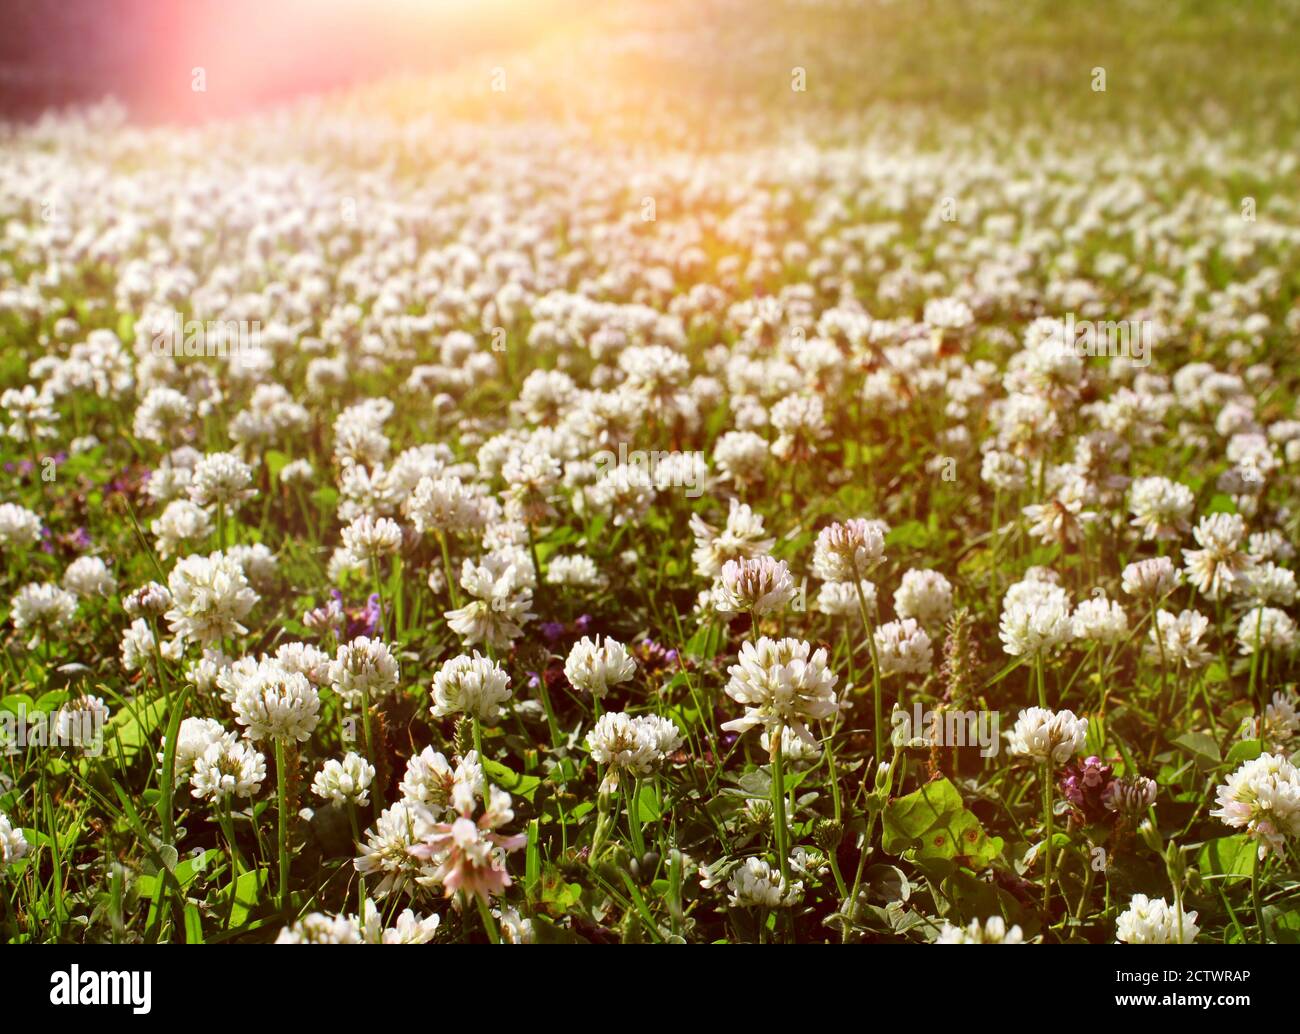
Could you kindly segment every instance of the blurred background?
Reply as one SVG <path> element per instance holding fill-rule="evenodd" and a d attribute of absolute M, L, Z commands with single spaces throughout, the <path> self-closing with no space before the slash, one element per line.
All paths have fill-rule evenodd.
<path fill-rule="evenodd" d="M 265 104 L 394 75 L 438 72 L 485 48 L 520 48 L 567 24 L 586 5 L 579 0 L 1 0 L 0 5 L 0 105 L 7 116 L 31 116 L 49 108 L 115 97 L 140 121 L 194 121 L 236 115 Z M 193 90 L 194 68 L 204 69 L 206 91 Z"/>
<path fill-rule="evenodd" d="M 448 98 L 472 74 L 480 82 L 491 60 L 508 64 L 520 117 L 536 118 L 541 110 L 581 119 L 584 92 L 606 105 L 613 94 L 627 99 L 623 114 L 635 123 L 639 110 L 659 120 L 703 116 L 717 123 L 758 108 L 799 117 L 819 108 L 844 112 L 882 104 L 941 107 L 945 114 L 1004 114 L 1013 118 L 1116 117 L 1118 107 L 1137 120 L 1153 115 L 1211 129 L 1293 127 L 1300 102 L 1300 3 L 1295 0 L 53 0 L 0 0 L 0 115 L 28 119 L 50 109 L 115 97 L 141 122 L 191 122 L 226 118 L 307 94 L 336 91 L 379 80 L 425 78 L 440 85 L 427 94 L 427 111 L 477 119 L 473 105 Z M 797 110 L 790 108 L 790 68 L 806 67 L 809 87 Z M 1108 81 L 1104 99 L 1086 87 L 1092 67 L 1105 67 Z M 203 69 L 204 91 L 194 90 L 195 69 Z"/>

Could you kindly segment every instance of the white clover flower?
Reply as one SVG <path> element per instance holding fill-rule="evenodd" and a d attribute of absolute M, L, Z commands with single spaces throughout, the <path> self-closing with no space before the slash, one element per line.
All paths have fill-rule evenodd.
<path fill-rule="evenodd" d="M 202 656 L 188 665 L 185 671 L 185 679 L 202 694 L 212 693 L 216 687 L 217 679 L 224 670 L 230 666 L 232 660 L 219 650 L 205 649 Z"/>
<path fill-rule="evenodd" d="M 1088 724 L 1086 719 L 1076 717 L 1070 710 L 1055 711 L 1039 707 L 1031 707 L 1020 711 L 1014 727 L 1006 736 L 1011 754 L 1027 757 L 1035 761 L 1060 765 L 1066 763 L 1082 749 L 1086 740 Z"/>
<path fill-rule="evenodd" d="M 1294 646 L 1296 639 L 1296 625 L 1293 619 L 1283 611 L 1272 607 L 1255 607 L 1242 615 L 1237 631 L 1238 648 L 1240 653 L 1249 655 L 1261 650 L 1288 651 Z"/>
<path fill-rule="evenodd" d="M 410 854 L 410 850 L 426 836 L 432 827 L 434 817 L 426 808 L 403 799 L 388 807 L 365 834 L 367 842 L 359 847 L 360 854 L 354 859 L 354 869 L 363 876 L 375 875 L 381 877 L 377 885 L 367 881 L 367 891 L 379 900 L 393 893 L 409 892 L 414 889 L 416 877 L 428 872 L 428 868 Z"/>
<path fill-rule="evenodd" d="M 1216 791 L 1216 807 L 1208 813 L 1233 828 L 1244 829 L 1249 837 L 1259 842 L 1258 855 L 1262 861 L 1270 851 L 1283 857 L 1286 838 L 1300 836 L 1300 770 L 1280 754 L 1265 753 L 1244 763 Z"/>
<path fill-rule="evenodd" d="M 517 587 L 522 591 L 535 592 L 538 584 L 537 573 L 530 552 L 526 545 L 512 544 L 499 545 L 483 556 L 482 562 L 496 570 L 511 570 Z M 490 537 L 485 534 L 485 541 Z"/>
<path fill-rule="evenodd" d="M 167 519 L 177 530 L 173 535 L 178 535 L 186 523 L 197 526 L 199 521 L 208 517 L 208 510 L 193 503 L 188 496 L 193 477 L 193 466 L 187 462 L 191 459 L 185 451 L 179 450 L 164 457 L 157 468 L 149 473 L 144 487 L 147 495 L 153 502 L 164 505 L 174 502 L 183 502 L 187 504 L 185 508 L 177 508 L 173 516 Z M 203 514 L 200 518 L 192 514 Z"/>
<path fill-rule="evenodd" d="M 1196 920 L 1198 915 L 1196 911 L 1182 912 L 1175 906 L 1168 905 L 1163 898 L 1151 899 L 1141 893 L 1132 897 L 1128 908 L 1118 916 L 1116 927 L 1116 941 L 1133 944 L 1161 944 L 1192 943 L 1199 932 Z"/>
<path fill-rule="evenodd" d="M 292 924 L 282 928 L 276 939 L 275 944 L 365 944 L 360 924 L 354 916 L 329 916 L 322 913 L 311 913 Z"/>
<path fill-rule="evenodd" d="M 51 405 L 52 399 L 46 391 L 39 392 L 31 385 L 26 385 L 20 389 L 6 389 L 0 396 L 0 407 L 6 410 L 11 422 L 5 429 L 5 433 L 16 442 L 30 442 L 38 439 L 55 437 L 57 433 L 51 425 L 60 418 Z"/>
<path fill-rule="evenodd" d="M 1278 691 L 1273 693 L 1270 703 L 1266 705 L 1262 730 L 1257 716 L 1248 717 L 1242 721 L 1241 735 L 1243 739 L 1261 739 L 1266 746 L 1275 746 L 1280 747 L 1287 744 L 1300 733 L 1300 713 L 1297 709 L 1295 698 L 1290 694 Z"/>
<path fill-rule="evenodd" d="M 544 492 L 552 488 L 560 482 L 563 472 L 560 461 L 554 456 L 544 450 L 517 448 L 510 452 L 501 469 L 502 479 L 515 488 Z"/>
<path fill-rule="evenodd" d="M 506 511 L 511 518 L 535 526 L 551 518 L 555 512 L 553 504 L 554 490 L 561 480 L 564 470 L 559 460 L 545 446 L 535 445 L 529 447 L 517 446 L 511 449 L 501 467 L 501 476 L 507 482 Z M 608 492 L 597 505 L 598 509 L 614 512 L 616 524 L 624 521 L 622 510 L 625 505 L 644 513 L 640 500 L 632 502 L 644 485 L 634 485 L 624 477 L 617 485 L 611 482 L 605 486 Z"/>
<path fill-rule="evenodd" d="M 9 818 L 4 813 L 0 811 L 0 875 L 9 866 L 25 857 L 30 849 L 21 829 L 13 826 Z"/>
<path fill-rule="evenodd" d="M 279 481 L 285 485 L 310 485 L 316 474 L 312 465 L 307 459 L 296 459 L 284 464 L 279 473 Z"/>
<path fill-rule="evenodd" d="M 1296 574 L 1288 568 L 1281 567 L 1270 561 L 1257 562 L 1247 573 L 1241 584 L 1241 595 L 1256 605 L 1278 604 L 1284 606 L 1291 606 L 1297 598 Z"/>
<path fill-rule="evenodd" d="M 41 538 L 42 522 L 37 514 L 21 506 L 10 503 L 0 504 L 0 549 L 8 550 L 35 545 Z"/>
<path fill-rule="evenodd" d="M 799 736 L 788 726 L 782 726 L 782 750 L 783 764 L 790 767 L 802 767 L 817 763 L 824 755 L 822 749 L 815 744 L 810 744 Z M 760 735 L 760 747 L 771 757 L 772 743 L 772 732 L 765 728 Z"/>
<path fill-rule="evenodd" d="M 178 499 L 169 502 L 159 518 L 151 522 L 150 528 L 156 538 L 159 555 L 165 560 L 209 538 L 213 533 L 213 524 L 206 510 L 191 501 Z"/>
<path fill-rule="evenodd" d="M 1123 640 L 1128 633 L 1128 617 L 1121 605 L 1102 596 L 1093 596 L 1079 603 L 1075 609 L 1071 621 L 1072 636 L 1077 641 L 1094 642 L 1110 644 Z"/>
<path fill-rule="evenodd" d="M 408 759 L 400 790 L 403 800 L 413 805 L 417 805 L 427 809 L 432 818 L 437 818 L 450 806 L 454 777 L 454 770 L 445 757 L 427 746 L 421 753 Z"/>
<path fill-rule="evenodd" d="M 401 548 L 403 540 L 401 526 L 391 519 L 384 517 L 375 518 L 369 514 L 361 514 L 342 530 L 342 546 L 349 554 L 364 561 L 368 561 L 396 554 Z"/>
<path fill-rule="evenodd" d="M 176 564 L 167 580 L 173 603 L 165 616 L 173 633 L 187 640 L 193 640 L 205 645 L 248 632 L 241 623 L 260 597 L 249 587 L 242 566 L 233 558 L 221 552 L 215 552 L 206 557 L 192 554 Z"/>
<path fill-rule="evenodd" d="M 311 785 L 312 791 L 318 796 L 339 805 L 351 803 L 363 807 L 369 803 L 369 788 L 376 774 L 376 768 L 356 752 L 348 752 L 342 760 L 329 759 L 315 775 Z"/>
<path fill-rule="evenodd" d="M 787 885 L 780 873 L 761 858 L 750 857 L 734 872 L 727 885 L 730 892 L 728 903 L 732 907 L 784 908 L 798 904 L 803 898 L 804 889 L 802 881 Z"/>
<path fill-rule="evenodd" d="M 479 565 L 467 559 L 462 568 L 461 585 L 473 598 L 468 604 L 443 614 L 450 628 L 468 645 L 483 643 L 494 649 L 504 649 L 523 633 L 523 625 L 537 615 L 531 611 L 532 593 L 525 583 L 523 575 L 513 563 L 506 563 L 488 556 Z"/>
<path fill-rule="evenodd" d="M 425 916 L 418 916 L 408 907 L 399 914 L 393 926 L 383 930 L 380 941 L 384 944 L 422 944 L 431 942 L 436 934 L 442 918 L 436 914 Z"/>
<path fill-rule="evenodd" d="M 486 552 L 482 562 L 494 570 L 504 570 L 507 565 L 502 563 L 500 559 L 508 553 L 518 556 L 518 551 L 528 552 L 526 548 L 529 540 L 529 527 L 524 521 L 497 515 L 497 510 L 491 510 L 488 522 L 484 528 L 480 539 L 482 547 Z M 522 583 L 535 572 L 521 572 L 517 570 L 515 575 Z M 530 555 L 526 566 L 531 568 L 532 563 Z"/>
<path fill-rule="evenodd" d="M 1122 572 L 1122 589 L 1128 594 L 1144 601 L 1153 601 L 1164 597 L 1181 583 L 1181 574 L 1174 566 L 1170 557 L 1156 557 L 1128 564 Z"/>
<path fill-rule="evenodd" d="M 662 345 L 629 347 L 619 355 L 618 364 L 626 373 L 629 386 L 635 390 L 652 397 L 662 397 L 666 390 L 685 381 L 690 368 L 687 358 Z"/>
<path fill-rule="evenodd" d="M 1251 533 L 1248 538 L 1248 553 L 1260 562 L 1269 561 L 1288 563 L 1296 554 L 1295 547 L 1287 541 L 1283 534 L 1275 529 L 1269 529 L 1264 531 Z"/>
<path fill-rule="evenodd" d="M 1024 456 L 1037 455 L 1043 447 L 1061 434 L 1060 419 L 1051 401 L 1041 395 L 1019 391 L 1009 395 L 992 409 L 992 413 L 997 429 L 997 442 L 1000 448 Z"/>
<path fill-rule="evenodd" d="M 155 618 L 163 616 L 172 603 L 171 592 L 164 586 L 155 582 L 149 582 L 133 591 L 123 599 L 123 607 L 128 617 L 135 619 L 143 617 Z"/>
<path fill-rule="evenodd" d="M 341 583 L 347 581 L 350 576 L 357 576 L 364 577 L 368 573 L 366 559 L 354 554 L 342 546 L 334 548 L 326 567 L 327 581 L 334 583 Z"/>
<path fill-rule="evenodd" d="M 702 493 L 710 477 L 707 462 L 699 452 L 678 452 L 674 451 L 660 457 L 654 462 L 650 472 L 656 489 L 661 493 L 680 488 L 684 490 L 687 498 L 696 498 Z"/>
<path fill-rule="evenodd" d="M 585 555 L 553 556 L 547 563 L 546 580 L 548 584 L 588 589 L 599 589 L 604 587 L 607 581 L 591 558 Z"/>
<path fill-rule="evenodd" d="M 575 688 L 589 693 L 598 699 L 603 698 L 611 687 L 625 682 L 633 677 L 637 670 L 636 662 L 621 643 L 608 637 L 592 639 L 584 637 L 573 645 L 567 657 L 564 670 L 569 681 Z"/>
<path fill-rule="evenodd" d="M 650 775 L 681 747 L 682 735 L 675 723 L 663 717 L 652 715 L 633 717 L 621 711 L 602 714 L 586 738 L 587 749 L 596 763 L 609 766 L 609 771 L 602 785 L 603 792 L 617 788 L 620 771 L 637 778 Z"/>
<path fill-rule="evenodd" d="M 102 698 L 88 694 L 83 694 L 69 700 L 59 708 L 54 717 L 54 731 L 58 742 L 81 746 L 98 742 L 102 739 L 104 726 L 110 716 L 111 712 Z"/>
<path fill-rule="evenodd" d="M 1084 526 L 1096 520 L 1096 513 L 1083 509 L 1091 491 L 1090 487 L 1081 477 L 1070 477 L 1059 487 L 1054 496 L 1044 503 L 1030 505 L 1023 508 L 1022 513 L 1031 521 L 1028 533 L 1046 544 L 1058 543 L 1063 544 L 1078 543 L 1082 538 Z"/>
<path fill-rule="evenodd" d="M 1209 619 L 1197 611 L 1185 610 L 1177 615 L 1162 609 L 1155 614 L 1155 623 L 1148 633 L 1149 641 L 1143 651 L 1148 660 L 1193 669 L 1204 666 L 1212 657 L 1201 641 L 1209 626 Z"/>
<path fill-rule="evenodd" d="M 535 369 L 525 379 L 520 388 L 518 401 L 521 409 L 533 423 L 545 423 L 553 421 L 577 396 L 577 389 L 572 377 L 562 371 Z"/>
<path fill-rule="evenodd" d="M 1019 944 L 1024 943 L 1023 932 L 1018 925 L 1007 927 L 1004 919 L 1000 916 L 993 916 L 982 923 L 978 920 L 973 920 L 965 927 L 956 926 L 945 921 L 934 943 L 939 944 L 971 944 L 978 943 Z"/>
<path fill-rule="evenodd" d="M 257 793 L 266 777 L 265 757 L 247 743 L 229 736 L 222 736 L 212 742 L 194 759 L 190 775 L 190 781 L 193 797 L 220 803 L 232 796 L 251 797 Z"/>
<path fill-rule="evenodd" d="M 614 526 L 619 527 L 637 523 L 645 516 L 654 500 L 656 487 L 649 473 L 641 465 L 619 464 L 600 474 L 595 482 L 586 488 L 583 497 L 594 512 L 609 515 Z"/>
<path fill-rule="evenodd" d="M 882 522 L 857 518 L 830 525 L 819 532 L 814 549 L 813 574 L 824 581 L 839 581 L 851 583 L 864 575 L 884 559 L 884 536 L 887 530 Z"/>
<path fill-rule="evenodd" d="M 970 306 L 960 299 L 951 297 L 928 299 L 923 310 L 923 321 L 931 327 L 940 330 L 959 331 L 971 326 L 975 323 L 975 318 Z"/>
<path fill-rule="evenodd" d="M 1049 653 L 1069 642 L 1073 633 L 1071 607 L 1068 595 L 1064 590 L 1050 582 L 1027 579 L 1012 586 L 1005 595 L 999 627 L 999 637 L 1004 645 L 1004 651 L 1011 656 L 1026 656 L 1041 652 Z"/>
<path fill-rule="evenodd" d="M 398 504 L 403 494 L 394 472 L 380 465 L 372 468 L 360 465 L 344 466 L 339 475 L 340 500 L 337 512 L 338 519 L 349 524 L 360 517 L 369 516 L 376 524 L 382 515 L 391 512 Z M 359 534 L 368 538 L 378 535 L 381 539 L 392 531 L 386 524 L 377 531 L 373 523 L 368 529 L 358 529 Z M 369 559 L 363 556 L 362 563 Z"/>
<path fill-rule="evenodd" d="M 241 503 L 256 494 L 252 488 L 252 469 L 232 453 L 213 453 L 205 456 L 195 464 L 189 489 L 190 500 L 199 507 L 218 507 L 230 512 L 236 510 Z"/>
<path fill-rule="evenodd" d="M 112 596 L 116 591 L 116 580 L 102 559 L 90 556 L 83 556 L 72 562 L 65 571 L 62 581 L 63 588 L 82 598 Z"/>
<path fill-rule="evenodd" d="M 863 598 L 860 602 L 858 591 L 851 582 L 825 582 L 820 588 L 814 606 L 818 612 L 834 616 L 843 616 L 858 617 L 861 611 L 861 603 L 865 602 L 867 613 L 871 615 L 875 614 L 877 607 L 876 587 L 872 582 L 863 580 L 859 584 Z"/>
<path fill-rule="evenodd" d="M 149 670 L 153 665 L 153 652 L 155 645 L 152 629 L 144 618 L 136 618 L 122 635 L 122 669 L 128 671 Z M 169 661 L 179 661 L 185 650 L 181 641 L 172 639 L 160 646 L 160 652 Z"/>
<path fill-rule="evenodd" d="M 386 463 L 392 445 L 380 428 L 387 417 L 382 415 L 370 404 L 380 400 L 368 399 L 347 409 L 336 418 L 334 426 L 334 456 L 340 467 L 361 466 L 372 468 Z"/>
<path fill-rule="evenodd" d="M 133 434 L 138 440 L 160 444 L 175 443 L 190 434 L 197 407 L 183 394 L 170 387 L 155 386 L 150 389 L 136 409 L 133 419 Z"/>
<path fill-rule="evenodd" d="M 874 630 L 873 637 L 882 676 L 897 673 L 924 674 L 931 669 L 933 661 L 932 643 L 930 637 L 914 618 L 882 624 Z"/>
<path fill-rule="evenodd" d="M 238 544 L 230 547 L 226 552 L 241 565 L 250 584 L 258 591 L 265 591 L 273 588 L 278 571 L 278 558 L 265 544 L 260 543 Z"/>
<path fill-rule="evenodd" d="M 223 739 L 235 740 L 235 734 L 226 731 L 218 720 L 191 716 L 183 720 L 178 732 L 174 763 L 174 776 L 177 784 L 188 778 L 196 760 L 204 753 L 211 744 Z M 161 750 L 156 755 L 160 765 L 165 761 L 166 739 L 164 734 Z"/>
<path fill-rule="evenodd" d="M 500 924 L 500 930 L 503 941 L 508 944 L 529 944 L 534 942 L 536 935 L 534 920 L 521 916 L 517 910 L 510 908 L 502 908 L 497 914 Z"/>
<path fill-rule="evenodd" d="M 1102 803 L 1107 810 L 1135 822 L 1154 804 L 1157 796 L 1157 784 L 1150 778 L 1135 776 L 1134 777 L 1114 780 L 1107 788 L 1103 795 Z"/>
<path fill-rule="evenodd" d="M 1202 518 L 1194 530 L 1193 537 L 1202 548 L 1198 550 L 1183 550 L 1186 578 L 1197 590 L 1212 600 L 1220 600 L 1237 589 L 1239 582 L 1254 564 L 1254 558 L 1244 551 L 1243 546 L 1246 536 L 1244 521 L 1239 514 L 1216 513 Z"/>
<path fill-rule="evenodd" d="M 696 573 L 703 577 L 718 578 L 726 561 L 763 556 L 773 547 L 775 540 L 766 535 L 763 519 L 748 506 L 732 499 L 725 527 L 720 531 L 705 522 L 696 513 L 691 516 L 689 526 L 695 541 L 692 557 Z"/>
<path fill-rule="evenodd" d="M 753 431 L 733 430 L 720 435 L 713 447 L 712 457 L 723 477 L 739 485 L 743 485 L 760 480 L 771 454 L 768 442 Z"/>
<path fill-rule="evenodd" d="M 1139 530 L 1143 539 L 1148 541 L 1177 540 L 1190 529 L 1190 518 L 1195 508 L 1195 495 L 1189 487 L 1159 476 L 1136 479 L 1129 488 L 1129 510 L 1133 516 L 1132 525 Z"/>
<path fill-rule="evenodd" d="M 482 498 L 467 488 L 459 478 L 448 476 L 434 478 L 425 476 L 419 480 L 414 491 L 403 505 L 403 511 L 419 534 L 436 533 L 450 535 L 476 531 L 482 528 L 487 518 Z"/>
<path fill-rule="evenodd" d="M 729 560 L 722 567 L 718 596 L 718 609 L 725 613 L 750 612 L 760 616 L 778 611 L 787 606 L 796 596 L 797 590 L 786 563 L 767 556 Z"/>
<path fill-rule="evenodd" d="M 1000 492 L 1019 492 L 1027 485 L 1027 467 L 1023 460 L 1012 453 L 996 450 L 990 450 L 984 454 L 981 467 L 981 479 Z"/>
<path fill-rule="evenodd" d="M 748 640 L 742 645 L 737 664 L 729 668 L 730 680 L 726 687 L 727 696 L 746 706 L 745 716 L 722 724 L 723 730 L 743 733 L 754 727 L 772 729 L 786 725 L 807 742 L 815 742 L 806 723 L 831 718 L 840 707 L 834 692 L 838 677 L 829 669 L 826 649 L 813 650 L 808 643 L 792 638 L 777 640 L 761 637 L 756 644 Z"/>
<path fill-rule="evenodd" d="M 771 447 L 773 455 L 784 460 L 795 460 L 810 456 L 816 451 L 816 444 L 830 435 L 830 428 L 826 426 L 823 400 L 819 395 L 793 395 L 782 399 L 773 406 L 770 413 L 770 422 L 780 435 Z"/>
<path fill-rule="evenodd" d="M 34 649 L 46 640 L 58 638 L 62 631 L 74 618 L 78 603 L 75 595 L 53 584 L 30 583 L 23 586 L 10 602 L 10 617 L 16 631 L 21 634 L 31 634 L 27 644 L 29 649 Z"/>
<path fill-rule="evenodd" d="M 236 697 L 244 686 L 258 677 L 261 662 L 257 657 L 245 656 L 221 665 L 214 678 L 214 684 L 222 700 L 233 707 Z"/>
<path fill-rule="evenodd" d="M 285 742 L 306 742 L 319 722 L 320 696 L 315 688 L 303 674 L 287 671 L 275 661 L 267 660 L 258 664 L 253 673 L 240 681 L 234 700 L 236 723 L 246 727 L 245 735 L 252 740 L 273 739 Z"/>
<path fill-rule="evenodd" d="M 340 698 L 347 708 L 356 710 L 367 697 L 372 704 L 392 696 L 398 688 L 400 676 L 399 666 L 388 645 L 378 639 L 361 636 L 339 646 L 334 660 L 329 663 L 326 676 L 329 686 Z"/>
<path fill-rule="evenodd" d="M 474 651 L 472 656 L 460 655 L 444 663 L 434 677 L 431 690 L 433 702 L 429 712 L 435 719 L 463 713 L 487 725 L 495 725 L 499 722 L 501 705 L 512 698 L 508 675 L 497 662 Z"/>
<path fill-rule="evenodd" d="M 771 829 L 774 817 L 774 812 L 772 801 L 768 798 L 756 798 L 752 797 L 745 800 L 743 808 L 743 824 L 754 831 Z M 787 831 L 790 823 L 787 816 Z M 769 750 L 771 749 L 769 739 Z"/>
<path fill-rule="evenodd" d="M 922 625 L 943 622 L 950 616 L 953 608 L 952 587 L 947 578 L 937 571 L 912 569 L 904 573 L 899 586 L 894 595 L 894 608 L 900 618 L 913 618 Z"/>
<path fill-rule="evenodd" d="M 290 641 L 282 643 L 277 647 L 274 658 L 286 671 L 304 674 L 313 685 L 318 687 L 329 682 L 330 670 L 333 662 L 326 652 L 310 644 Z"/>

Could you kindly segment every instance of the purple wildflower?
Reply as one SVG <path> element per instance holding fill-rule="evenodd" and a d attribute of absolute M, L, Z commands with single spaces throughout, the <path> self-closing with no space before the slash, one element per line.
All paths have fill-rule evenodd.
<path fill-rule="evenodd" d="M 1086 822 L 1095 823 L 1107 818 L 1109 814 L 1104 802 L 1105 797 L 1114 780 L 1112 768 L 1096 756 L 1089 756 L 1081 762 L 1073 761 L 1062 769 L 1059 779 L 1060 790 Z"/>

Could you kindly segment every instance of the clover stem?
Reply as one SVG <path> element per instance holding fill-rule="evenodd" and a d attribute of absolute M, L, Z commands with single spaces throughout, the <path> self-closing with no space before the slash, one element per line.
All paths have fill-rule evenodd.
<path fill-rule="evenodd" d="M 1051 764 L 1050 758 L 1043 764 L 1043 802 L 1045 831 L 1044 854 L 1043 911 L 1050 918 L 1049 912 L 1054 831 L 1054 819 L 1052 807 Z"/>
<path fill-rule="evenodd" d="M 786 841 L 786 813 L 784 787 L 783 758 L 783 737 L 784 727 L 779 724 L 770 733 L 772 773 L 771 797 L 773 808 L 773 823 L 775 846 L 784 887 L 783 891 L 788 888 L 790 875 L 788 853 Z"/>

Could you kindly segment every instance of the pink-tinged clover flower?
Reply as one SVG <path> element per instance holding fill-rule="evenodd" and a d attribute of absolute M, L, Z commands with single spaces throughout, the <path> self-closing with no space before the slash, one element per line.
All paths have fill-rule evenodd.
<path fill-rule="evenodd" d="M 453 779 L 451 820 L 431 824 L 421 843 L 408 848 L 411 855 L 429 864 L 429 871 L 417 881 L 424 885 L 441 885 L 448 898 L 462 892 L 466 899 L 476 896 L 487 902 L 513 884 L 504 864 L 507 854 L 524 846 L 527 838 L 522 834 L 506 835 L 495 831 L 513 820 L 511 796 L 499 787 L 488 786 L 476 752 L 471 750 L 458 765 Z"/>

